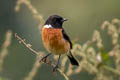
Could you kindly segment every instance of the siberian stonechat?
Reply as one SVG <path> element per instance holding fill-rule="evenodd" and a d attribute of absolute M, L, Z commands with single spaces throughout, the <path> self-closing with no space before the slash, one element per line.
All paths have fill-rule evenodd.
<path fill-rule="evenodd" d="M 45 59 L 50 55 L 52 54 L 59 55 L 59 58 L 57 63 L 53 70 L 56 70 L 58 67 L 59 62 L 60 58 L 61 55 L 67 53 L 67 55 L 72 65 L 76 65 L 78 66 L 79 64 L 75 58 L 73 56 L 71 52 L 72 46 L 72 45 L 71 41 L 69 37 L 66 33 L 62 26 L 64 21 L 67 21 L 67 19 L 60 17 L 62 16 L 56 15 L 51 15 L 53 16 L 49 16 L 49 17 L 46 21 L 42 29 L 42 39 L 44 46 L 49 53 L 49 54 L 42 58 L 41 60 Z"/>

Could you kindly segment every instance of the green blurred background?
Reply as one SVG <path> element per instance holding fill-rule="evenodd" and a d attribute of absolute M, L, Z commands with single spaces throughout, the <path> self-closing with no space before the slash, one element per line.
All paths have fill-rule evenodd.
<path fill-rule="evenodd" d="M 67 33 L 70 35 L 71 39 L 73 39 L 77 36 L 79 38 L 78 43 L 82 44 L 91 39 L 93 33 L 95 29 L 101 30 L 100 29 L 100 27 L 102 23 L 106 20 L 110 21 L 115 18 L 120 18 L 120 0 L 31 0 L 32 5 L 36 8 L 41 15 L 43 15 L 44 20 L 46 20 L 50 15 L 54 14 L 58 14 L 64 17 L 69 19 L 70 20 L 64 23 L 64 27 Z M 27 40 L 29 42 L 28 43 L 32 44 L 32 47 L 38 51 L 45 51 L 44 47 L 43 47 L 41 39 L 41 35 L 38 29 L 38 26 L 39 22 L 34 19 L 31 12 L 30 11 L 26 6 L 27 5 L 22 5 L 20 11 L 16 13 L 15 10 L 16 0 L 1 0 L 0 3 L 0 46 L 2 46 L 3 41 L 4 43 L 5 34 L 7 30 L 11 30 L 14 32 L 12 33 L 17 33 Z M 3 71 L 0 75 L 1 76 L 8 78 L 10 80 L 23 80 L 24 77 L 27 76 L 28 72 L 30 71 L 35 60 L 35 55 L 32 54 L 28 49 L 24 47 L 24 45 L 19 44 L 17 40 L 13 37 L 12 39 L 12 43 L 9 48 L 8 55 L 5 59 Z M 34 80 L 63 80 L 63 77 L 59 74 L 55 76 L 51 73 L 53 68 L 47 65 L 43 65 L 38 71 L 37 75 L 35 76 Z M 87 74 L 83 72 L 77 75 L 75 75 L 71 76 L 72 79 L 77 80 L 92 80 L 93 75 Z M 102 36 L 106 50 L 106 51 L 110 49 L 111 47 L 110 41 L 110 37 L 106 35 L 105 35 L 103 36 Z"/>

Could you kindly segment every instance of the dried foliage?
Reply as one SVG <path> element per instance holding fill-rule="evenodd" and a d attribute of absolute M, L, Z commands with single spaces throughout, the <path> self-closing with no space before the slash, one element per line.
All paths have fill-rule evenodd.
<path fill-rule="evenodd" d="M 37 58 L 35 63 L 31 71 L 28 76 L 29 77 L 27 77 L 23 80 L 32 80 L 35 75 L 37 71 L 40 66 L 40 58 L 41 60 L 43 56 L 45 56 L 43 52 L 38 52 L 33 49 L 32 50 L 31 44 L 26 43 L 24 39 L 23 40 L 20 36 L 19 37 L 16 33 L 15 36 L 19 41 L 21 43 L 25 45 L 26 47 L 27 48 L 32 52 L 37 55 Z M 51 61 L 47 59 L 48 60 L 42 61 L 42 62 L 52 66 L 53 67 L 57 66 L 55 65 L 56 64 Z M 62 70 L 58 68 L 57 70 L 62 74 L 60 75 L 64 75 L 63 76 L 66 80 L 70 80 L 69 79 L 66 74 L 64 74 Z"/>
<path fill-rule="evenodd" d="M 23 79 L 26 80 L 33 80 L 33 79 L 36 74 L 38 69 L 41 65 L 39 62 L 40 57 L 36 56 L 36 60 L 31 71 L 29 72 L 28 76 Z"/>
<path fill-rule="evenodd" d="M 73 75 L 74 74 L 78 74 L 83 71 L 85 71 L 89 73 L 90 74 L 96 75 L 97 76 L 93 79 L 96 80 L 110 80 L 119 79 L 120 73 L 120 58 L 119 60 L 120 55 L 119 42 L 118 43 L 119 36 L 115 37 L 114 35 L 114 34 L 119 35 L 119 27 L 115 26 L 115 24 L 120 24 L 120 22 L 114 24 L 112 23 L 107 24 L 109 25 L 105 25 L 106 23 L 106 21 L 104 22 L 101 28 L 104 30 L 106 26 L 108 32 L 111 33 L 110 36 L 113 36 L 111 40 L 112 40 L 113 47 L 109 52 L 105 52 L 103 42 L 102 44 L 102 39 L 99 31 L 96 30 L 94 31 L 92 39 L 85 43 L 86 44 L 81 45 L 76 43 L 77 44 L 74 44 L 72 51 L 76 57 L 81 58 L 79 61 L 80 66 L 79 67 L 75 67 L 70 64 L 69 63 L 67 68 L 66 69 L 66 64 L 68 61 L 67 57 L 65 56 L 62 57 L 61 62 L 61 68 L 58 68 L 58 71 L 63 75 L 66 80 L 69 80 L 69 76 Z M 38 52 L 31 48 L 31 44 L 27 44 L 24 39 L 23 39 L 19 36 L 16 33 L 15 36 L 19 41 L 19 42 L 24 44 L 28 49 L 37 55 L 38 55 L 39 58 L 37 58 L 35 64 L 33 68 L 29 74 L 29 76 L 24 80 L 32 80 L 36 73 L 38 68 L 40 67 L 39 59 L 45 54 L 42 52 Z M 54 67 L 55 65 L 56 64 L 47 59 L 44 63 L 48 64 Z M 112 61 L 111 63 L 114 62 L 114 68 L 112 64 L 111 67 L 108 63 L 108 61 Z M 115 30 L 111 32 L 110 30 L 111 24 L 114 29 Z M 54 59 L 57 59 L 56 55 L 55 57 L 54 55 Z M 97 50 L 94 48 L 97 47 Z M 118 18 L 117 20 L 119 21 Z M 117 42 L 114 42 L 115 41 Z M 112 58 L 114 59 L 111 59 Z"/>
<path fill-rule="evenodd" d="M 5 42 L 3 43 L 2 48 L 0 52 L 0 72 L 2 72 L 3 68 L 3 64 L 4 60 L 8 53 L 8 48 L 11 43 L 12 34 L 13 33 L 9 30 L 6 34 Z"/>
<path fill-rule="evenodd" d="M 44 21 L 42 16 L 40 15 L 36 9 L 36 7 L 35 9 L 29 0 L 17 0 L 16 4 L 15 9 L 16 12 L 20 11 L 21 4 L 25 4 L 31 12 L 32 13 L 34 18 L 40 22 L 40 24 L 38 26 L 39 31 L 41 31 L 41 29 L 43 25 Z"/>
<path fill-rule="evenodd" d="M 58 69 L 58 70 L 65 79 L 66 80 L 70 80 L 70 78 L 69 77 L 73 75 L 82 73 L 83 71 L 88 73 L 89 74 L 95 75 L 95 77 L 93 77 L 93 80 L 119 80 L 120 78 L 120 44 L 119 40 L 120 32 L 120 20 L 118 19 L 113 19 L 111 22 L 107 21 L 103 21 L 105 22 L 101 25 L 101 29 L 107 31 L 107 33 L 111 38 L 111 42 L 113 46 L 112 46 L 111 50 L 107 51 L 106 53 L 105 48 L 105 47 L 103 43 L 104 40 L 101 37 L 105 35 L 101 35 L 101 33 L 97 30 L 94 31 L 93 36 L 91 39 L 82 45 L 76 43 L 73 45 L 72 54 L 73 52 L 75 57 L 76 56 L 79 61 L 80 66 L 79 67 L 75 67 L 68 63 L 68 60 L 66 56 L 63 56 L 61 60 L 60 66 Z M 32 53 L 36 54 L 36 60 L 34 64 L 32 69 L 28 75 L 28 76 L 25 77 L 24 80 L 34 80 L 34 76 L 37 74 L 38 68 L 40 68 L 42 65 L 43 64 L 38 61 L 44 56 L 44 52 L 39 52 L 33 49 L 31 44 L 27 43 L 26 42 L 24 39 L 19 36 L 20 35 L 15 34 L 15 36 L 18 40 L 20 44 L 21 43 L 25 45 Z M 38 12 L 36 8 L 34 8 L 30 2 L 31 1 L 25 0 L 18 0 L 17 3 L 16 8 L 15 6 L 16 11 L 19 11 L 21 6 L 19 5 L 24 4 L 25 4 L 32 13 L 35 18 L 36 19 L 40 21 L 40 24 L 38 29 L 40 30 L 42 25 L 44 21 L 42 17 Z M 11 36 L 12 34 L 9 30 L 8 33 L 6 35 L 6 39 L 3 45 L 3 48 L 1 52 L 0 53 L 0 72 L 2 69 L 1 65 L 3 64 L 4 58 L 5 57 L 7 52 L 7 48 L 10 44 L 11 40 Z M 48 59 L 45 61 L 42 62 L 51 65 L 53 68 L 55 65 L 55 63 L 54 63 Z M 56 55 L 55 57 L 54 55 L 54 59 L 57 59 Z M 69 64 L 66 64 L 67 63 Z"/>
<path fill-rule="evenodd" d="M 66 76 L 70 76 L 74 74 L 78 74 L 83 71 L 85 71 L 89 73 L 90 74 L 96 75 L 95 80 L 110 80 L 119 79 L 120 73 L 120 58 L 119 40 L 118 42 L 120 31 L 120 20 L 118 19 L 113 19 L 111 23 L 107 21 L 106 21 L 102 24 L 101 28 L 103 31 L 106 27 L 107 29 L 108 34 L 112 37 L 112 41 L 113 47 L 109 52 L 105 52 L 103 43 L 101 42 L 103 41 L 101 37 L 100 32 L 96 30 L 94 31 L 92 39 L 87 42 L 86 43 L 82 45 L 78 44 L 74 44 L 72 52 L 73 52 L 76 57 L 81 58 L 79 62 L 80 64 L 80 66 L 75 68 L 75 67 L 70 64 L 69 64 L 67 68 L 66 69 L 66 64 L 68 61 L 67 57 L 62 57 L 61 62 L 61 68 L 58 70 L 62 73 L 66 80 L 68 80 L 70 79 Z M 20 5 L 20 4 L 24 3 L 30 9 L 33 14 L 33 16 L 40 15 L 36 17 L 40 20 L 40 24 L 43 24 L 44 20 L 43 20 L 41 15 L 38 12 L 32 5 L 28 0 L 18 0 L 16 7 L 16 11 L 19 11 Z M 112 62 L 110 63 L 115 62 L 114 67 L 109 65 L 108 62 L 108 61 L 112 60 Z M 48 60 L 49 61 L 43 62 L 49 64 L 53 66 L 55 64 Z M 28 45 L 22 40 L 19 39 L 23 44 Z M 36 51 L 33 51 L 30 49 L 33 53 L 36 53 Z M 56 56 L 53 57 L 56 59 Z M 25 47 L 29 48 L 28 46 Z M 33 72 L 35 71 L 33 70 L 32 70 Z M 97 46 L 97 51 L 96 49 Z M 113 59 L 110 58 L 112 57 Z M 34 66 L 33 69 L 35 68 Z M 28 79 L 30 80 L 29 77 Z M 116 25 L 117 23 L 117 27 Z"/>

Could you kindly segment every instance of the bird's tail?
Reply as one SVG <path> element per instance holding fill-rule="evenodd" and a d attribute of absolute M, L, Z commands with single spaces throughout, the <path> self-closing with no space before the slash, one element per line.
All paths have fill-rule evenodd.
<path fill-rule="evenodd" d="M 80 66 L 79 65 L 78 61 L 74 58 L 74 57 L 71 52 L 70 50 L 68 55 L 67 55 L 72 65 Z"/>

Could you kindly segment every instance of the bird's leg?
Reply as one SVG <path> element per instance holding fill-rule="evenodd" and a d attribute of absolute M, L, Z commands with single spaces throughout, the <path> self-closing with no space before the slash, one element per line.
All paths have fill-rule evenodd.
<path fill-rule="evenodd" d="M 43 62 L 41 61 L 46 62 L 47 57 L 51 55 L 51 53 L 48 54 L 41 59 L 40 62 Z"/>
<path fill-rule="evenodd" d="M 59 64 L 60 58 L 61 55 L 60 54 L 56 65 L 53 69 L 53 72 L 56 72 Z"/>

